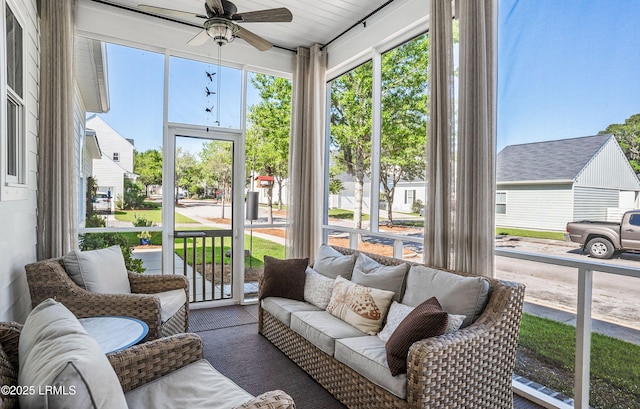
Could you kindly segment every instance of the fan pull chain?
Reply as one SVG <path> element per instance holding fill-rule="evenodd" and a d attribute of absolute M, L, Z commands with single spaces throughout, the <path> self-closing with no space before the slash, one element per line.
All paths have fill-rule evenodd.
<path fill-rule="evenodd" d="M 221 126 L 220 117 L 221 108 L 220 110 L 221 81 L 221 51 L 222 47 L 220 44 L 218 47 L 218 59 L 217 92 L 216 96 L 217 98 L 217 115 L 216 122 L 218 126 Z"/>

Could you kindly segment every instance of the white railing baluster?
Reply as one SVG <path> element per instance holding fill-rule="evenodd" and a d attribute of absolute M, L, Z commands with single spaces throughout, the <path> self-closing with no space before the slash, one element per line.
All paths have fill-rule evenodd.
<path fill-rule="evenodd" d="M 403 257 L 403 249 L 404 245 L 402 240 L 394 240 L 393 245 L 393 257 L 395 258 L 402 259 Z"/>
<path fill-rule="evenodd" d="M 592 270 L 583 267 L 579 267 L 578 272 L 577 315 L 576 328 L 575 381 L 574 404 L 574 408 L 579 409 L 589 409 L 590 362 L 591 340 L 592 323 L 591 318 L 592 296 L 593 274 Z"/>

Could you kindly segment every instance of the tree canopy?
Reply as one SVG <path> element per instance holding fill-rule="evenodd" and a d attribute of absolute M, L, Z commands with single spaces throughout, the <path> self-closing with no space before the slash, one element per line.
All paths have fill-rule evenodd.
<path fill-rule="evenodd" d="M 288 178 L 288 170 L 290 131 L 292 83 L 288 79 L 261 74 L 256 74 L 250 78 L 251 83 L 258 91 L 261 99 L 259 103 L 249 107 L 247 116 L 248 122 L 246 137 L 247 174 L 251 175 L 253 171 L 264 175 L 273 176 L 278 189 L 278 205 L 282 207 L 282 189 L 284 181 Z M 268 196 L 270 209 L 272 199 L 271 190 L 269 189 Z"/>
<path fill-rule="evenodd" d="M 145 186 L 147 195 L 149 186 L 154 185 L 162 185 L 162 153 L 158 150 L 151 149 L 144 152 L 135 152 L 134 157 L 134 173 L 138 175 L 138 182 L 142 183 Z"/>
<path fill-rule="evenodd" d="M 625 120 L 624 124 L 611 124 L 604 130 L 599 132 L 599 134 L 603 134 L 610 133 L 614 135 L 630 163 L 635 173 L 640 173 L 640 114 L 634 114 Z"/>

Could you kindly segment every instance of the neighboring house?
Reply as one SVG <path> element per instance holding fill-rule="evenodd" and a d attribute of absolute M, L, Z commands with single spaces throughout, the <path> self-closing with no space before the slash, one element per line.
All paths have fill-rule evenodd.
<path fill-rule="evenodd" d="M 614 136 L 610 134 L 507 146 L 497 155 L 496 226 L 558 231 L 564 231 L 567 222 L 578 220 L 607 220 L 609 214 L 619 214 L 619 209 L 637 208 L 640 189 L 640 182 Z"/>
<path fill-rule="evenodd" d="M 74 95 L 74 124 L 75 144 L 77 151 L 77 173 L 79 178 L 78 191 L 78 226 L 84 226 L 85 217 L 88 205 L 87 196 L 89 179 L 93 174 L 93 162 L 102 156 L 98 139 L 95 132 L 91 130 L 85 130 L 86 112 L 104 113 L 110 109 L 107 81 L 108 76 L 107 69 L 107 60 L 105 44 L 99 41 L 76 36 L 74 43 L 74 64 L 76 76 L 76 91 Z"/>
<path fill-rule="evenodd" d="M 101 152 L 101 158 L 93 161 L 93 176 L 98 185 L 98 191 L 105 192 L 110 192 L 113 199 L 112 203 L 123 197 L 124 189 L 124 178 L 135 180 L 136 175 L 133 173 L 134 161 L 134 146 L 132 140 L 126 139 L 119 134 L 97 115 L 93 115 L 86 120 L 87 132 L 94 131 L 97 138 Z"/>

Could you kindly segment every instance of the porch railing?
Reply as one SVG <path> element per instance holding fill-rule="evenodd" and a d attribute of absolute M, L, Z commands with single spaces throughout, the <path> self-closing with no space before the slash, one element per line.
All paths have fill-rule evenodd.
<path fill-rule="evenodd" d="M 591 318 L 592 304 L 593 272 L 598 272 L 640 278 L 640 269 L 614 265 L 603 262 L 585 261 L 568 258 L 523 252 L 496 248 L 494 255 L 499 256 L 568 267 L 577 269 L 578 278 L 577 299 L 576 332 L 575 383 L 573 407 L 569 405 L 519 382 L 513 381 L 514 392 L 547 408 L 567 409 L 572 408 L 589 409 L 590 362 L 592 322 Z M 349 247 L 357 249 L 360 237 L 372 237 L 385 240 L 393 247 L 393 258 L 403 258 L 404 243 L 411 243 L 421 248 L 423 241 L 423 237 L 405 236 L 394 234 L 375 232 L 325 224 L 323 228 L 326 236 L 337 233 L 347 234 L 349 238 Z"/>
<path fill-rule="evenodd" d="M 232 230 L 183 230 L 174 232 L 174 239 L 182 241 L 183 250 L 182 265 L 183 274 L 189 279 L 191 287 L 191 302 L 199 302 L 228 299 L 233 298 L 233 275 L 231 259 L 232 239 Z M 208 241 L 211 242 L 207 249 Z"/>

